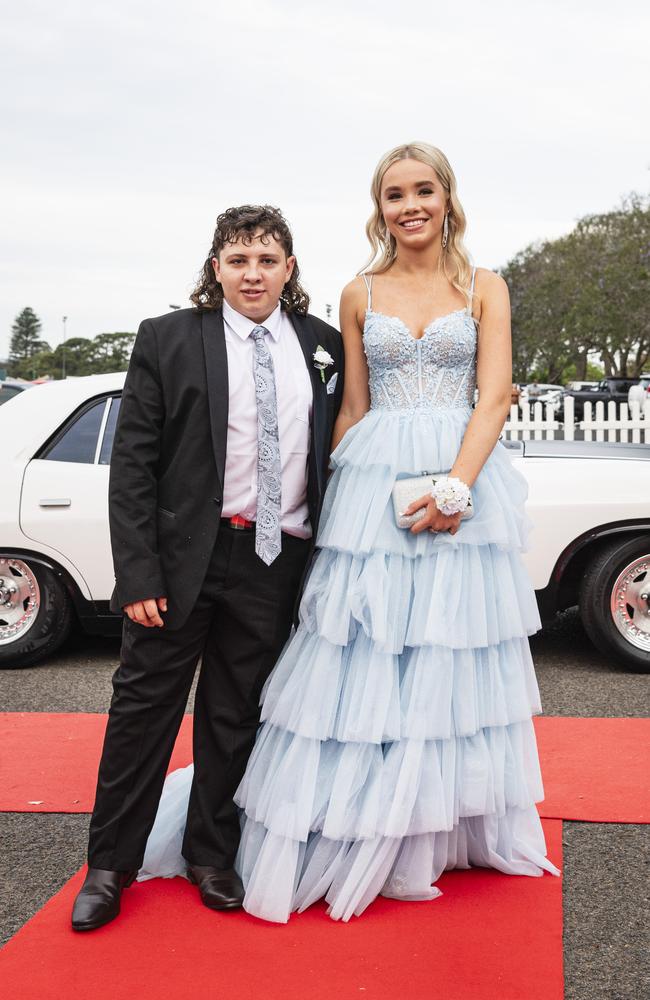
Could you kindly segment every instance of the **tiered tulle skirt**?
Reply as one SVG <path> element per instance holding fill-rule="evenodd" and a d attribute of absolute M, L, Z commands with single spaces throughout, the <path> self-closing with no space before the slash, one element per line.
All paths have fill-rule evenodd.
<path fill-rule="evenodd" d="M 345 437 L 331 458 L 334 470 L 327 491 L 318 539 L 319 550 L 301 602 L 300 626 L 282 654 L 263 692 L 262 727 L 235 801 L 242 809 L 242 840 L 236 864 L 246 888 L 245 909 L 265 919 L 280 922 L 324 896 L 332 918 L 346 920 L 359 913 L 379 894 L 409 900 L 433 899 L 440 894 L 433 884 L 445 869 L 480 864 L 511 874 L 559 873 L 548 860 L 536 803 L 544 797 L 531 716 L 542 710 L 527 638 L 540 627 L 535 595 L 520 558 L 529 528 L 524 509 L 527 486 L 498 443 L 473 486 L 474 518 L 463 522 L 457 534 L 412 534 L 395 526 L 390 493 L 396 476 L 449 469 L 458 453 L 469 414 L 465 410 L 371 411 Z M 191 776 L 191 767 L 168 777 L 141 875 L 175 875 L 184 870 L 180 849 Z"/>

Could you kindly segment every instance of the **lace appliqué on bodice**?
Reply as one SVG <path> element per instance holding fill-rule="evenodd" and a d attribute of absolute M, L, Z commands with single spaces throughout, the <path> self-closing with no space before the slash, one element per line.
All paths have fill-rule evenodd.
<path fill-rule="evenodd" d="M 469 409 L 473 405 L 476 386 L 476 359 L 477 337 L 475 322 L 466 309 L 459 310 L 433 320 L 420 339 L 415 339 L 402 320 L 368 309 L 364 329 L 364 346 L 369 368 L 369 381 L 372 409 L 460 408 Z"/>

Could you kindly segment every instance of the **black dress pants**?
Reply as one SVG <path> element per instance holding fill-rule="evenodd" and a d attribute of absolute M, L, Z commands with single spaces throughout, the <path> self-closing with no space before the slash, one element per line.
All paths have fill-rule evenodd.
<path fill-rule="evenodd" d="M 113 694 L 98 777 L 96 799 L 90 826 L 88 860 L 91 867 L 113 870 L 139 870 L 157 808 L 169 761 L 199 659 L 203 661 L 195 698 L 193 738 L 194 774 L 182 853 L 188 862 L 225 869 L 232 867 L 240 839 L 239 817 L 232 798 L 244 772 L 258 728 L 260 692 L 290 633 L 294 605 L 311 546 L 310 541 L 283 534 L 281 554 L 267 567 L 254 552 L 254 529 L 236 530 L 223 521 L 203 586 L 189 619 L 180 629 L 145 628 L 124 618 L 120 665 L 113 678 Z"/>

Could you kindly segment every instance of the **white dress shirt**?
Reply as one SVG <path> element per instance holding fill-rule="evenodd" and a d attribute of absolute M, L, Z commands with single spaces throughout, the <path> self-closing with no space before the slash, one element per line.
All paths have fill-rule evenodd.
<path fill-rule="evenodd" d="M 253 371 L 254 345 L 249 333 L 258 325 L 263 325 L 269 332 L 265 339 L 274 364 L 278 414 L 279 442 L 282 471 L 281 530 L 304 539 L 312 535 L 306 498 L 313 394 L 311 382 L 305 359 L 292 323 L 279 304 L 263 324 L 258 324 L 236 311 L 224 299 L 223 314 L 228 364 L 229 405 L 222 517 L 238 515 L 255 522 L 257 506 L 257 409 Z"/>

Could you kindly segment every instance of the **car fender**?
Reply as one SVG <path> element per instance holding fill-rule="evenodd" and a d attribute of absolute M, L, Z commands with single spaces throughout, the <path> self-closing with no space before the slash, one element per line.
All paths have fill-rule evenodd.
<path fill-rule="evenodd" d="M 55 556 L 39 551 L 32 550 L 27 547 L 2 546 L 0 550 L 3 556 L 23 560 L 31 564 L 46 567 L 54 573 L 65 587 L 71 598 L 78 613 L 87 616 L 89 607 L 95 605 L 82 577 L 75 568 L 62 565 L 61 555 L 57 552 Z"/>
<path fill-rule="evenodd" d="M 550 621 L 557 612 L 577 603 L 583 571 L 597 548 L 604 542 L 621 535 L 622 542 L 625 537 L 642 537 L 647 535 L 650 550 L 650 518 L 639 518 L 607 523 L 592 527 L 571 541 L 559 555 L 554 566 L 548 585 L 536 592 L 541 617 L 544 622 Z"/>

